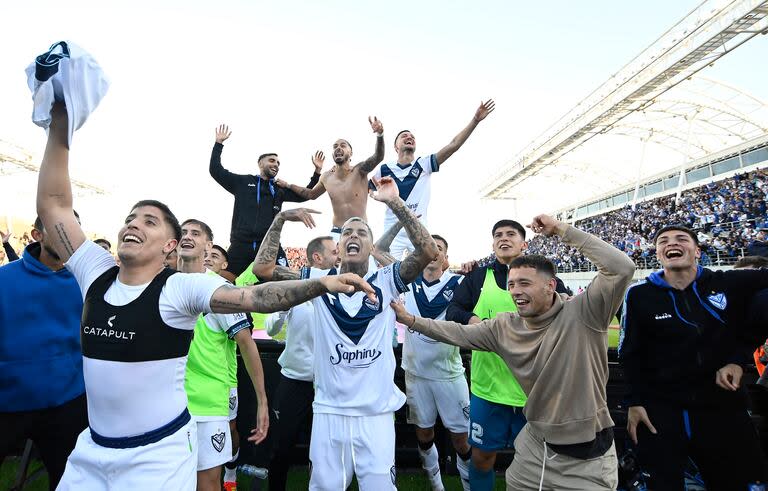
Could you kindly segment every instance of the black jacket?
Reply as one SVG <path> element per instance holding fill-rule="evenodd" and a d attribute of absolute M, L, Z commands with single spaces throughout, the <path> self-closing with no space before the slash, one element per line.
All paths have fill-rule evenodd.
<path fill-rule="evenodd" d="M 19 257 L 13 248 L 8 242 L 4 242 L 3 245 L 4 251 L 5 251 L 8 262 L 11 262 L 19 259 Z"/>
<path fill-rule="evenodd" d="M 446 320 L 460 323 L 465 325 L 469 323 L 469 319 L 474 315 L 473 310 L 479 299 L 486 275 L 487 268 L 492 268 L 494 272 L 494 277 L 499 288 L 507 290 L 507 280 L 509 268 L 495 259 L 486 267 L 478 267 L 471 271 L 467 276 L 457 287 L 454 291 L 454 295 L 446 311 Z M 556 278 L 557 282 L 556 291 L 559 293 L 567 293 L 564 283 L 558 278 Z"/>
<path fill-rule="evenodd" d="M 768 242 L 764 241 L 760 241 L 754 240 L 748 247 L 747 251 L 748 255 L 753 256 L 759 256 L 768 257 Z"/>
<path fill-rule="evenodd" d="M 684 408 L 709 407 L 744 407 L 746 402 L 743 391 L 730 392 L 718 387 L 715 382 L 716 372 L 727 363 L 745 363 L 755 347 L 743 337 L 748 330 L 746 318 L 747 303 L 757 290 L 768 287 L 768 270 L 713 271 L 699 267 L 696 280 L 684 290 L 673 289 L 664 279 L 663 271 L 653 273 L 645 280 L 629 287 L 625 298 L 619 347 L 619 357 L 629 389 L 627 400 L 629 406 L 651 404 L 661 402 Z"/>
<path fill-rule="evenodd" d="M 288 189 L 282 188 L 269 181 L 263 179 L 257 175 L 245 175 L 235 174 L 225 169 L 221 163 L 222 144 L 215 143 L 211 155 L 209 171 L 214 180 L 235 196 L 231 227 L 230 242 L 260 243 L 268 230 L 276 214 L 280 212 L 284 201 L 303 202 L 307 200 Z M 312 188 L 319 182 L 320 174 L 314 173 L 307 187 Z"/>

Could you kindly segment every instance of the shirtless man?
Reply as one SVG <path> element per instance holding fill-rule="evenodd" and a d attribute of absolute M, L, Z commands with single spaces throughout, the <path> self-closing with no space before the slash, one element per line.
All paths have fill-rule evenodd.
<path fill-rule="evenodd" d="M 333 227 L 330 235 L 338 242 L 342 225 L 350 218 L 357 217 L 367 220 L 366 212 L 368 193 L 368 174 L 383 160 L 384 154 L 383 125 L 375 116 L 368 119 L 373 131 L 377 137 L 375 153 L 370 157 L 354 166 L 350 165 L 352 154 L 352 146 L 347 140 L 339 139 L 333 144 L 333 159 L 335 163 L 334 168 L 322 174 L 319 182 L 312 189 L 304 188 L 277 180 L 275 184 L 289 189 L 303 198 L 314 200 L 327 191 L 333 208 Z M 317 151 L 312 159 L 315 166 L 322 166 L 325 157 L 322 151 Z"/>

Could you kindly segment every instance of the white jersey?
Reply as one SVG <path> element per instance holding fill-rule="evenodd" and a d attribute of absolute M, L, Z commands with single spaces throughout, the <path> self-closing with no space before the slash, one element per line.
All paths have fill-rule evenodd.
<path fill-rule="evenodd" d="M 314 308 L 310 300 L 302 304 L 292 307 L 287 314 L 283 312 L 270 314 L 265 323 L 268 334 L 273 337 L 279 333 L 284 322 L 286 331 L 285 346 L 283 351 L 278 360 L 283 375 L 291 379 L 311 382 L 314 377 Z"/>
<path fill-rule="evenodd" d="M 377 302 L 372 301 L 363 291 L 350 294 L 329 293 L 313 299 L 315 336 L 315 397 L 313 405 L 313 412 L 353 416 L 370 416 L 395 411 L 405 403 L 405 395 L 394 385 L 394 373 L 396 365 L 392 344 L 392 336 L 395 323 L 395 314 L 389 304 L 408 288 L 399 276 L 400 263 L 397 262 L 367 274 L 365 278 L 376 292 Z M 305 269 L 301 272 L 303 277 L 315 278 L 338 273 L 334 270 Z"/>
<path fill-rule="evenodd" d="M 425 335 L 407 328 L 404 337 L 402 367 L 406 372 L 416 376 L 432 380 L 448 380 L 463 374 L 465 369 L 462 364 L 458 347 L 436 341 Z M 405 295 L 405 306 L 409 313 L 418 316 L 438 320 L 444 320 L 446 311 L 456 289 L 464 277 L 447 271 L 439 279 L 432 283 L 427 282 L 421 275 L 410 285 L 410 290 Z"/>
<path fill-rule="evenodd" d="M 125 362 L 83 357 L 83 364 L 90 427 L 101 436 L 116 438 L 138 435 L 155 430 L 171 422 L 183 412 L 188 405 L 184 385 L 187 356 L 139 362 Z M 199 314 L 211 312 L 210 301 L 214 291 L 227 282 L 222 277 L 203 274 L 172 274 L 162 289 L 159 305 L 160 316 L 167 325 L 177 329 L 193 330 Z M 111 254 L 91 241 L 87 241 L 75 251 L 66 265 L 78 281 L 84 299 L 92 282 L 117 264 Z M 116 279 L 106 292 L 104 300 L 113 306 L 124 306 L 137 299 L 149 284 L 139 285 L 125 285 Z M 111 331 L 94 332 L 86 326 L 81 333 L 82 336 L 114 337 L 129 342 L 133 341 L 131 332 Z M 140 350 L 142 346 L 136 345 L 133 349 Z"/>
<path fill-rule="evenodd" d="M 436 154 L 420 157 L 410 164 L 405 165 L 395 162 L 382 164 L 374 171 L 374 178 L 379 179 L 386 177 L 392 177 L 398 187 L 400 197 L 415 215 L 420 215 L 420 220 L 426 227 L 428 216 L 428 207 L 430 199 L 430 178 L 432 173 L 439 170 L 436 159 Z M 414 250 L 404 228 L 398 234 L 393 241 L 390 250 L 395 251 L 400 251 L 404 248 Z M 384 229 L 386 230 L 399 221 L 390 208 L 385 208 Z M 402 259 L 397 255 L 396 259 Z"/>

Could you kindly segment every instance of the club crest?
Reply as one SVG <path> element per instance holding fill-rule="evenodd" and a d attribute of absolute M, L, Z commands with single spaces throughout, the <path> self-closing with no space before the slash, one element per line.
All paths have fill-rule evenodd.
<path fill-rule="evenodd" d="M 211 441 L 213 446 L 217 452 L 222 452 L 225 442 L 226 434 L 223 432 L 211 435 Z"/>
<path fill-rule="evenodd" d="M 366 306 L 370 309 L 375 311 L 379 310 L 380 304 L 378 300 L 375 301 L 366 296 L 363 302 L 365 306 Z"/>
<path fill-rule="evenodd" d="M 452 299 L 454 295 L 454 294 L 453 290 L 444 290 L 442 294 L 446 301 L 450 302 Z"/>
<path fill-rule="evenodd" d="M 714 306 L 720 310 L 724 310 L 727 305 L 727 299 L 724 293 L 717 293 L 711 295 L 707 297 L 708 301 Z"/>
<path fill-rule="evenodd" d="M 410 172 L 410 175 L 415 178 L 418 178 L 420 175 L 420 170 L 418 167 L 414 167 Z"/>

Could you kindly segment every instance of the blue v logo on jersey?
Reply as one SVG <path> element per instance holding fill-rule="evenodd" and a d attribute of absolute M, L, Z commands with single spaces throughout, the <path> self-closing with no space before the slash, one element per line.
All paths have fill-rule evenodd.
<path fill-rule="evenodd" d="M 374 273 L 367 281 L 371 284 L 375 292 L 377 301 L 374 301 L 364 294 L 360 292 L 350 295 L 335 293 L 328 293 L 322 297 L 323 301 L 339 328 L 353 343 L 358 344 L 367 329 L 368 325 L 382 310 L 383 295 L 381 289 L 373 285 L 378 273 Z M 339 295 L 344 295 L 348 298 L 352 298 L 359 302 L 360 307 L 354 315 L 350 315 L 345 308 L 342 299 Z M 337 274 L 336 270 L 332 269 L 328 274 Z M 347 306 L 354 312 L 355 305 Z"/>
<path fill-rule="evenodd" d="M 727 305 L 727 299 L 724 293 L 717 293 L 711 295 L 707 297 L 708 301 L 714 306 L 720 310 L 724 310 Z"/>

